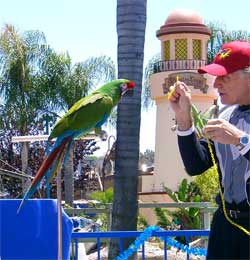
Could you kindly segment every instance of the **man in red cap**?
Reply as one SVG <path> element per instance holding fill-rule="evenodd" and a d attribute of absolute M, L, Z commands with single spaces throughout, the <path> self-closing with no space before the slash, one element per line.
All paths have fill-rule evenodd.
<path fill-rule="evenodd" d="M 205 136 L 210 139 L 218 169 L 223 196 L 217 196 L 216 201 L 219 206 L 213 217 L 208 247 L 207 259 L 250 259 L 249 249 L 250 241 L 250 221 L 249 217 L 250 209 L 250 98 L 250 43 L 243 41 L 234 41 L 223 45 L 211 64 L 198 69 L 198 73 L 207 73 L 216 76 L 214 86 L 217 90 L 221 103 L 225 105 L 219 114 L 219 117 L 208 121 L 204 129 Z M 180 153 L 187 172 L 192 176 L 201 174 L 213 165 L 207 142 L 206 140 L 198 140 L 195 133 L 191 112 L 191 94 L 187 85 L 183 82 L 176 83 L 174 94 L 170 98 L 171 107 L 175 113 L 178 128 L 177 133 Z M 223 209 L 223 201 L 225 204 L 225 209 Z"/>

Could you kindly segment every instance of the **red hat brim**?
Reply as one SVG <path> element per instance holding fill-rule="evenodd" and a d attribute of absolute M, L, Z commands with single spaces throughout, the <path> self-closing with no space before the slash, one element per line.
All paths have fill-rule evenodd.
<path fill-rule="evenodd" d="M 204 74 L 207 73 L 214 76 L 223 76 L 228 74 L 229 73 L 223 66 L 218 64 L 213 63 L 211 64 L 210 64 L 206 66 L 199 68 L 198 71 L 200 74 Z"/>

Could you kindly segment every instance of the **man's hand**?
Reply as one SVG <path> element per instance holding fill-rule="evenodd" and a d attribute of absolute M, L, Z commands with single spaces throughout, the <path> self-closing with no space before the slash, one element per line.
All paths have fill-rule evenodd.
<path fill-rule="evenodd" d="M 231 144 L 235 145 L 239 144 L 240 139 L 245 133 L 227 121 L 223 119 L 213 119 L 208 121 L 206 126 L 204 128 L 204 132 L 207 137 L 213 141 L 220 142 L 218 143 L 225 144 Z"/>
<path fill-rule="evenodd" d="M 175 85 L 171 88 L 174 88 L 174 90 L 169 98 L 170 103 L 172 108 L 175 113 L 176 118 L 178 126 L 178 129 L 183 131 L 188 129 L 191 128 L 192 124 L 191 109 L 191 92 L 185 83 L 179 81 L 175 83 Z"/>

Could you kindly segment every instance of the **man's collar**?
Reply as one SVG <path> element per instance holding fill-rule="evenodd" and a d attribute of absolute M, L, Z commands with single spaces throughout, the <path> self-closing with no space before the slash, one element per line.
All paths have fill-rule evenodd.
<path fill-rule="evenodd" d="M 250 109 L 250 105 L 243 105 L 239 106 L 239 108 L 240 111 L 245 111 L 249 109 Z"/>

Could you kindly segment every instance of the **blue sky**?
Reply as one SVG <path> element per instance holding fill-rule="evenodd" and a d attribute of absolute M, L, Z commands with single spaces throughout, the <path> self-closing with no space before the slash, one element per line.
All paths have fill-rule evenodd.
<path fill-rule="evenodd" d="M 116 47 L 117 43 L 116 34 L 116 0 L 16 0 L 0 0 L 0 25 L 6 23 L 12 23 L 21 31 L 33 29 L 37 29 L 44 32 L 48 42 L 53 48 L 59 51 L 68 51 L 74 61 L 81 61 L 91 56 L 97 56 L 101 54 L 105 54 L 116 60 Z M 237 29 L 250 30 L 250 21 L 249 16 L 250 2 L 247 0 L 241 0 L 236 9 L 236 3 L 232 4 L 228 1 L 220 0 L 148 0 L 146 37 L 145 50 L 145 63 L 160 50 L 160 42 L 155 36 L 156 32 L 165 21 L 170 12 L 177 8 L 188 8 L 195 11 L 206 21 L 219 21 L 225 24 L 228 29 Z"/>
<path fill-rule="evenodd" d="M 48 43 L 58 52 L 63 52 L 67 51 L 71 57 L 75 62 L 82 61 L 91 56 L 98 56 L 104 54 L 111 57 L 116 63 L 116 48 L 117 44 L 116 25 L 116 0 L 7 0 L 0 0 L 0 27 L 5 23 L 11 23 L 21 32 L 23 31 L 36 29 L 44 32 Z M 147 0 L 147 20 L 145 50 L 145 65 L 152 56 L 160 51 L 160 43 L 154 34 L 164 23 L 169 14 L 175 9 L 182 8 L 186 8 L 194 10 L 202 17 L 204 21 L 216 21 L 224 24 L 228 30 L 245 30 L 250 31 L 250 21 L 249 16 L 250 4 L 250 0 L 242 0 L 238 2 L 231 2 L 223 0 Z M 142 114 L 142 128 L 147 130 L 141 132 L 141 150 L 148 148 L 154 150 L 154 133 L 155 111 L 147 112 L 147 118 Z M 149 114 L 152 120 L 148 120 Z"/>

